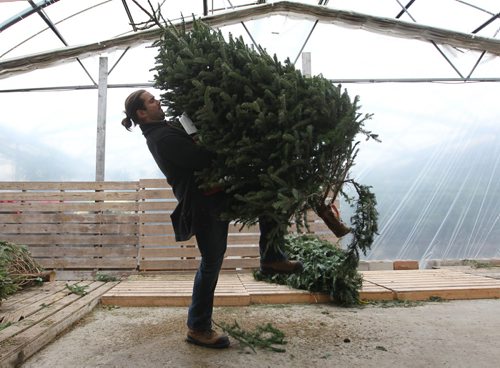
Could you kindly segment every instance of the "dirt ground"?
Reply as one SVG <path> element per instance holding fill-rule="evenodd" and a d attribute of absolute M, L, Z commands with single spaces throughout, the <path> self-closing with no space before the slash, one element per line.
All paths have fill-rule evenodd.
<path fill-rule="evenodd" d="M 212 350 L 191 345 L 184 342 L 186 308 L 115 308 L 99 307 L 73 327 L 22 365 L 23 368 L 140 367 L 210 368 L 215 367 L 261 368 L 272 367 L 446 367 L 500 367 L 500 300 L 446 301 L 407 303 L 372 304 L 359 308 L 342 308 L 330 305 L 283 305 L 216 308 L 213 320 L 230 324 L 236 320 L 244 330 L 253 330 L 255 326 L 270 323 L 284 332 L 287 341 L 286 352 L 281 353 L 258 349 L 256 353 L 243 349 L 233 338 L 231 348 L 223 350 Z"/>

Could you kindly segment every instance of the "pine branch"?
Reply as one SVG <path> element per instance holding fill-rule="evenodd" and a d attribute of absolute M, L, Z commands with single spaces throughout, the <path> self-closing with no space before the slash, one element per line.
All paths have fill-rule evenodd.
<path fill-rule="evenodd" d="M 151 10 L 151 12 L 146 9 L 136 0 L 132 0 L 134 4 L 142 10 L 149 18 L 149 20 L 145 22 L 135 23 L 134 24 L 138 29 L 143 30 L 149 29 L 155 26 L 155 25 L 164 30 L 164 25 L 166 23 L 161 13 L 161 8 L 159 3 L 156 12 L 150 0 L 148 0 L 148 4 Z M 153 24 L 149 23 L 153 21 Z M 163 23 L 160 21 L 163 20 Z"/>
<path fill-rule="evenodd" d="M 241 328 L 235 320 L 232 326 L 223 322 L 219 324 L 213 322 L 216 326 L 220 328 L 231 337 L 240 342 L 243 347 L 249 347 L 255 354 L 257 348 L 267 349 L 276 352 L 284 352 L 287 350 L 273 345 L 283 345 L 287 344 L 284 333 L 275 327 L 270 323 L 263 325 L 258 325 L 254 331 L 247 331 Z"/>

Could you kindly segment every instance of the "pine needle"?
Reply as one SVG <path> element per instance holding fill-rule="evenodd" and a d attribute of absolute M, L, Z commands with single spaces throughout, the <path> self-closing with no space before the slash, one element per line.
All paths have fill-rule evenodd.
<path fill-rule="evenodd" d="M 242 347 L 248 347 L 255 353 L 257 348 L 259 348 L 276 352 L 286 352 L 284 348 L 273 346 L 276 345 L 283 345 L 287 344 L 284 333 L 270 323 L 263 325 L 258 325 L 254 331 L 248 331 L 241 328 L 237 321 L 234 321 L 232 325 L 227 324 L 223 322 L 219 324 L 213 322 L 216 326 L 220 328 L 231 337 L 240 342 Z"/>

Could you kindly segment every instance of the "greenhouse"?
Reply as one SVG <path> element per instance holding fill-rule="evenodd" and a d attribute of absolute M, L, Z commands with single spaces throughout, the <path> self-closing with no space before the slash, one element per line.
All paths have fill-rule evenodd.
<path fill-rule="evenodd" d="M 182 199 L 152 145 L 143 124 L 132 124 L 126 131 L 121 121 L 130 116 L 125 99 L 140 89 L 160 102 L 168 123 L 177 124 L 187 111 L 201 136 L 192 140 L 215 156 L 210 166 L 194 173 L 204 194 L 220 190 L 228 196 L 225 215 L 229 225 L 221 276 L 215 294 L 216 306 L 244 306 L 254 304 L 347 304 L 380 300 L 493 299 L 500 297 L 500 109 L 500 11 L 492 0 L 380 0 L 251 1 L 247 0 L 160 1 L 136 0 L 0 0 L 0 188 L 0 303 L 0 344 L 37 328 L 48 315 L 42 317 L 25 331 L 19 321 L 47 313 L 22 298 L 31 288 L 11 294 L 9 274 L 26 274 L 32 283 L 54 284 L 42 303 L 32 294 L 32 302 L 56 306 L 60 293 L 76 299 L 53 322 L 58 326 L 11 348 L 0 347 L 0 366 L 18 366 L 99 304 L 111 307 L 190 306 L 194 275 L 201 262 L 198 237 L 180 238 L 174 214 Z M 291 257 L 303 262 L 303 277 L 262 281 L 263 262 L 262 239 L 264 218 L 272 222 L 269 244 L 286 244 Z M 35 263 L 32 270 L 9 270 L 10 252 L 19 252 Z M 408 280 L 395 277 L 399 271 L 415 272 Z M 234 340 L 236 326 L 222 325 Z M 293 366 L 281 360 L 275 366 Z M 198 366 L 184 361 L 177 366 Z"/>

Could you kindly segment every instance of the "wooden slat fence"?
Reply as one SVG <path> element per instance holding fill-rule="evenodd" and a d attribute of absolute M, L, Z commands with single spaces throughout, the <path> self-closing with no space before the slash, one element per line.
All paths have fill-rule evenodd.
<path fill-rule="evenodd" d="M 164 271 L 197 269 L 199 262 L 199 254 L 194 237 L 187 242 L 175 242 L 170 216 L 176 205 L 176 200 L 171 189 L 164 179 L 142 179 L 130 182 L 0 182 L 0 240 L 26 245 L 37 260 L 47 269 L 93 271 L 99 270 L 114 271 Z M 259 266 L 259 226 L 243 227 L 231 224 L 223 269 L 251 269 Z M 334 237 L 321 220 L 314 215 L 309 218 L 311 230 L 334 242 Z"/>
<path fill-rule="evenodd" d="M 138 235 L 139 231 L 138 195 L 139 187 L 138 182 L 0 182 L 0 240 L 10 241 L 19 244 L 27 245 L 32 254 L 41 265 L 48 269 L 110 270 L 120 270 L 131 271 L 137 268 Z"/>

